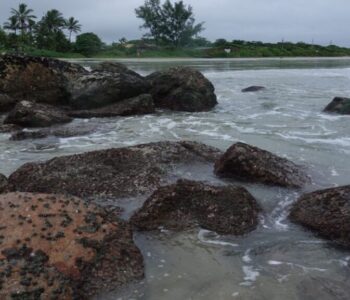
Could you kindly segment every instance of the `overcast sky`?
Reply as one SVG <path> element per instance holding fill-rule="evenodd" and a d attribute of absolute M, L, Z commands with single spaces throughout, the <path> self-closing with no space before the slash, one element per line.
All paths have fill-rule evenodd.
<path fill-rule="evenodd" d="M 283 40 L 296 42 L 301 41 L 326 45 L 331 43 L 350 47 L 350 0 L 185 0 L 184 2 L 193 6 L 195 16 L 197 21 L 204 21 L 206 30 L 201 35 L 213 41 L 218 38 L 253 40 L 259 40 L 267 42 L 275 42 Z M 23 1 L 35 10 L 35 14 L 40 17 L 48 10 L 54 8 L 59 10 L 67 17 L 73 16 L 82 22 L 84 32 L 94 31 L 106 42 L 116 41 L 122 37 L 132 39 L 141 37 L 143 32 L 139 28 L 141 21 L 135 17 L 134 9 L 143 4 L 145 0 L 29 0 Z M 1 25 L 8 17 L 11 7 L 15 7 L 22 1 L 10 0 L 0 0 L 0 21 Z"/>

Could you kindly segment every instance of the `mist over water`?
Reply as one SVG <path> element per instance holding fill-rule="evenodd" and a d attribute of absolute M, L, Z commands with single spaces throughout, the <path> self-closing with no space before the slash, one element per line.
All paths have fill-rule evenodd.
<path fill-rule="evenodd" d="M 204 230 L 181 233 L 168 232 L 135 234 L 135 239 L 144 254 L 146 269 L 146 280 L 126 287 L 120 292 L 100 296 L 95 299 L 282 299 L 350 299 L 350 252 L 337 248 L 300 227 L 292 224 L 287 219 L 289 207 L 302 193 L 322 188 L 350 184 L 350 117 L 322 113 L 323 108 L 336 96 L 350 96 L 350 59 L 307 59 L 185 60 L 150 60 L 122 60 L 132 69 L 144 75 L 175 65 L 189 65 L 203 72 L 214 83 L 219 104 L 213 111 L 200 113 L 159 112 L 153 115 L 117 118 L 78 120 L 64 126 L 92 127 L 93 133 L 84 136 L 68 138 L 48 138 L 40 140 L 29 140 L 20 142 L 8 141 L 9 135 L 0 134 L 0 172 L 9 175 L 22 164 L 31 161 L 45 160 L 56 156 L 164 140 L 192 140 L 206 143 L 224 150 L 237 141 L 245 142 L 270 151 L 305 166 L 314 182 L 301 191 L 250 184 L 243 184 L 256 198 L 264 210 L 257 230 L 243 237 L 221 236 Z M 177 170 L 178 176 L 217 183 L 238 183 L 233 181 L 220 181 L 212 174 L 212 166 L 194 166 L 183 166 Z M 257 93 L 241 93 L 241 89 L 251 85 L 262 85 L 268 89 Z M 131 205 L 124 201 L 117 204 L 134 209 L 136 205 Z M 87 66 L 97 62 L 86 60 L 81 63 Z"/>

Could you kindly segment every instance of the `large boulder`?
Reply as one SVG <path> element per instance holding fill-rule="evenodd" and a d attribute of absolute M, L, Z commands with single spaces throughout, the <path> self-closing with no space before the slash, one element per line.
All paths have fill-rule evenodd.
<path fill-rule="evenodd" d="M 71 94 L 70 105 L 76 109 L 91 109 L 106 106 L 120 101 L 129 98 L 135 97 L 149 92 L 150 87 L 147 81 L 139 75 L 135 75 L 129 72 L 120 72 L 116 73 L 104 72 L 91 72 L 91 73 L 81 76 L 72 82 L 69 89 Z"/>
<path fill-rule="evenodd" d="M 0 195 L 1 226 L 0 231 L 0 299 L 86 299 L 98 292 L 113 289 L 132 280 L 143 278 L 143 259 L 140 252 L 133 242 L 132 233 L 128 224 L 94 205 L 89 204 L 78 198 L 57 195 L 41 194 L 11 193 Z"/>
<path fill-rule="evenodd" d="M 299 198 L 297 202 L 293 206 L 290 213 L 290 219 L 294 222 L 302 225 L 310 229 L 327 238 L 347 247 L 350 247 L 350 185 L 341 187 L 327 189 L 306 194 Z"/>
<path fill-rule="evenodd" d="M 309 177 L 302 171 L 300 167 L 296 165 L 292 162 L 284 158 L 279 157 L 267 151 L 240 142 L 231 146 L 226 152 L 215 164 L 215 174 L 220 177 L 235 178 L 235 179 L 261 183 L 286 187 L 301 187 L 310 181 Z"/>
<path fill-rule="evenodd" d="M 198 71 L 187 67 L 175 67 L 167 70 L 156 72 L 146 77 L 151 86 L 151 93 L 154 99 L 156 106 L 162 108 L 178 111 L 187 111 L 192 112 L 203 111 L 207 111 L 213 108 L 218 103 L 214 91 L 215 90 L 213 84 Z"/>
<path fill-rule="evenodd" d="M 204 183 L 185 180 L 180 180 L 175 184 L 159 188 L 151 197 L 147 199 L 142 208 L 133 215 L 130 222 L 140 230 L 155 230 L 160 227 L 173 230 L 182 230 L 194 227 L 199 227 L 223 234 L 231 234 L 240 235 L 251 231 L 255 229 L 258 223 L 259 206 L 253 196 L 244 187 L 224 186 L 212 186 Z"/>
<path fill-rule="evenodd" d="M 9 111 L 10 110 L 14 107 L 17 101 L 13 98 L 6 94 L 0 93 L 0 113 Z"/>
<path fill-rule="evenodd" d="M 73 80 L 77 76 L 87 73 L 85 69 L 77 64 L 73 64 L 50 58 L 22 56 L 8 55 L 0 56 L 0 93 L 4 93 L 18 101 L 25 99 L 43 103 L 64 105 L 68 103 L 70 97 L 70 93 L 67 89 L 67 84 Z"/>
<path fill-rule="evenodd" d="M 140 115 L 149 114 L 155 112 L 155 108 L 152 96 L 148 94 L 142 94 L 142 95 L 129 99 L 123 100 L 114 104 L 109 105 L 101 108 L 86 110 L 80 110 L 68 112 L 70 116 L 76 118 L 90 118 L 97 117 L 95 118 L 112 117 L 119 116 Z"/>
<path fill-rule="evenodd" d="M 18 103 L 14 109 L 10 112 L 4 121 L 5 124 L 14 124 L 19 125 L 25 127 L 41 127 L 50 126 L 55 124 L 66 123 L 72 120 L 64 111 L 52 105 L 36 103 L 24 100 Z"/>
<path fill-rule="evenodd" d="M 340 97 L 335 97 L 332 101 L 332 102 L 327 105 L 324 110 L 324 112 L 331 112 L 341 114 L 350 114 L 350 98 Z"/>
<path fill-rule="evenodd" d="M 0 193 L 4 192 L 7 186 L 8 181 L 6 176 L 0 173 Z"/>
<path fill-rule="evenodd" d="M 186 164 L 199 162 L 204 163 L 212 162 L 220 156 L 221 152 L 215 148 L 193 142 L 159 142 L 123 148 L 117 148 L 55 158 L 46 162 L 28 163 L 22 166 L 9 177 L 9 188 L 13 191 L 56 193 L 67 193 L 78 196 L 104 197 L 103 196 L 125 197 L 152 192 L 162 184 L 166 183 L 172 178 L 168 178 L 176 164 Z"/>
<path fill-rule="evenodd" d="M 121 63 L 115 62 L 106 61 L 98 64 L 94 65 L 91 67 L 93 71 L 101 72 L 118 73 L 125 73 L 134 76 L 138 77 L 143 78 L 142 76 L 134 71 L 130 70 L 128 67 Z"/>

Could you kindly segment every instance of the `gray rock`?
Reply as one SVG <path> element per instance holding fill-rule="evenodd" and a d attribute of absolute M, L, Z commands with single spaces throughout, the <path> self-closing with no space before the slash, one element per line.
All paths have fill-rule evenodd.
<path fill-rule="evenodd" d="M 255 92 L 265 90 L 266 88 L 262 86 L 251 86 L 249 87 L 248 87 L 244 89 L 242 89 L 242 92 Z"/>
<path fill-rule="evenodd" d="M 2 112 L 6 112 L 12 109 L 15 105 L 17 101 L 13 98 L 6 94 L 0 93 L 0 113 Z"/>
<path fill-rule="evenodd" d="M 324 110 L 324 112 L 329 112 L 341 114 L 350 114 L 350 98 L 340 97 L 335 97 L 332 101 L 332 102 L 327 105 Z"/>
<path fill-rule="evenodd" d="M 4 175 L 0 173 L 0 193 L 3 193 L 5 190 L 7 186 L 8 182 L 7 177 Z"/>

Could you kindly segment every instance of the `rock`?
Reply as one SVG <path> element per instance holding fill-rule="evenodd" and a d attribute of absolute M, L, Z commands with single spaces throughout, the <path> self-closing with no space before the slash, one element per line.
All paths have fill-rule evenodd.
<path fill-rule="evenodd" d="M 6 176 L 0 173 L 0 193 L 4 192 L 7 186 L 8 181 Z"/>
<path fill-rule="evenodd" d="M 341 187 L 327 189 L 306 194 L 299 198 L 297 202 L 293 206 L 290 213 L 290 219 L 294 222 L 302 225 L 316 232 L 322 236 L 350 248 L 350 185 Z"/>
<path fill-rule="evenodd" d="M 73 64 L 59 60 L 50 58 L 10 55 L 0 56 L 0 93 L 4 93 L 13 98 L 18 102 L 24 99 L 41 103 L 60 105 L 65 105 L 69 103 L 70 94 L 67 88 L 68 84 L 73 81 L 75 77 L 88 73 L 85 69 L 77 64 Z"/>
<path fill-rule="evenodd" d="M 155 109 L 153 99 L 151 95 L 148 94 L 144 94 L 130 99 L 123 100 L 114 104 L 100 108 L 89 110 L 82 110 L 69 112 L 69 116 L 76 118 L 91 118 L 96 117 L 94 118 L 112 117 L 119 116 L 140 115 L 154 113 Z"/>
<path fill-rule="evenodd" d="M 330 104 L 329 104 L 325 107 L 324 112 L 331 112 L 341 114 L 350 114 L 350 98 L 339 97 L 335 97 Z"/>
<path fill-rule="evenodd" d="M 17 101 L 13 98 L 6 94 L 0 93 L 0 113 L 2 112 L 6 112 L 12 109 L 15 105 Z"/>
<path fill-rule="evenodd" d="M 144 194 L 151 192 L 161 185 L 169 181 L 168 176 L 176 165 L 199 162 L 208 164 L 218 158 L 221 152 L 215 148 L 193 142 L 159 142 L 123 148 L 108 149 L 75 155 L 54 158 L 46 162 L 32 163 L 25 164 L 12 174 L 9 179 L 9 186 L 11 191 L 56 193 L 67 193 L 78 196 L 105 197 L 103 196 L 125 197 Z"/>
<path fill-rule="evenodd" d="M 266 88 L 262 86 L 252 86 L 248 87 L 244 89 L 242 89 L 242 92 L 255 92 L 259 91 L 266 90 Z"/>
<path fill-rule="evenodd" d="M 64 123 L 70 122 L 72 119 L 62 110 L 50 105 L 44 104 L 35 103 L 27 101 L 20 101 L 13 110 L 9 113 L 4 122 L 6 124 L 14 124 L 19 125 L 25 127 L 41 127 L 50 126 L 55 124 Z"/>
<path fill-rule="evenodd" d="M 97 72 L 93 72 L 82 76 L 72 82 L 70 89 L 71 95 L 70 104 L 73 108 L 81 110 L 82 109 L 90 109 L 103 107 L 126 99 L 138 96 L 142 94 L 148 93 L 150 87 L 147 81 L 137 74 L 137 75 L 130 74 L 130 72 L 119 73 Z"/>
<path fill-rule="evenodd" d="M 301 187 L 310 181 L 307 175 L 296 165 L 287 159 L 279 157 L 267 151 L 242 143 L 236 143 L 228 149 L 224 155 L 215 163 L 215 174 L 221 177 L 234 178 L 254 182 L 258 182 L 266 184 L 275 185 L 286 187 Z"/>
<path fill-rule="evenodd" d="M 15 141 L 17 141 L 29 139 L 40 139 L 45 138 L 49 135 L 48 134 L 42 131 L 20 131 L 13 133 L 10 138 L 10 140 Z"/>
<path fill-rule="evenodd" d="M 21 127 L 17 125 L 13 124 L 3 124 L 1 125 L 0 126 L 0 133 L 10 133 L 16 131 L 21 130 Z"/>
<path fill-rule="evenodd" d="M 143 260 L 140 252 L 133 242 L 132 233 L 128 224 L 94 205 L 89 204 L 78 198 L 57 195 L 39 194 L 11 193 L 0 195 L 1 226 L 0 231 L 0 299 L 87 299 L 98 292 L 113 289 L 132 280 L 143 278 Z"/>
<path fill-rule="evenodd" d="M 255 229 L 258 223 L 258 216 L 260 209 L 256 201 L 250 193 L 244 187 L 222 186 L 211 186 L 204 183 L 186 180 L 180 180 L 175 184 L 161 187 L 148 198 L 141 209 L 133 215 L 130 222 L 140 230 L 155 230 L 161 227 L 173 230 L 183 230 L 194 227 L 200 227 L 208 230 L 215 231 L 221 234 L 230 234 L 241 235 L 249 232 Z"/>
<path fill-rule="evenodd" d="M 179 111 L 187 111 L 192 112 L 203 111 L 207 111 L 213 108 L 218 103 L 214 91 L 214 85 L 198 71 L 187 67 L 176 67 L 168 70 L 156 72 L 146 77 L 151 85 L 151 93 L 154 99 L 156 107 Z"/>
<path fill-rule="evenodd" d="M 124 73 L 129 74 L 129 75 L 138 77 L 143 78 L 141 75 L 131 70 L 123 64 L 122 63 L 105 61 L 98 64 L 92 66 L 92 70 L 95 71 L 100 72 L 119 73 Z"/>

